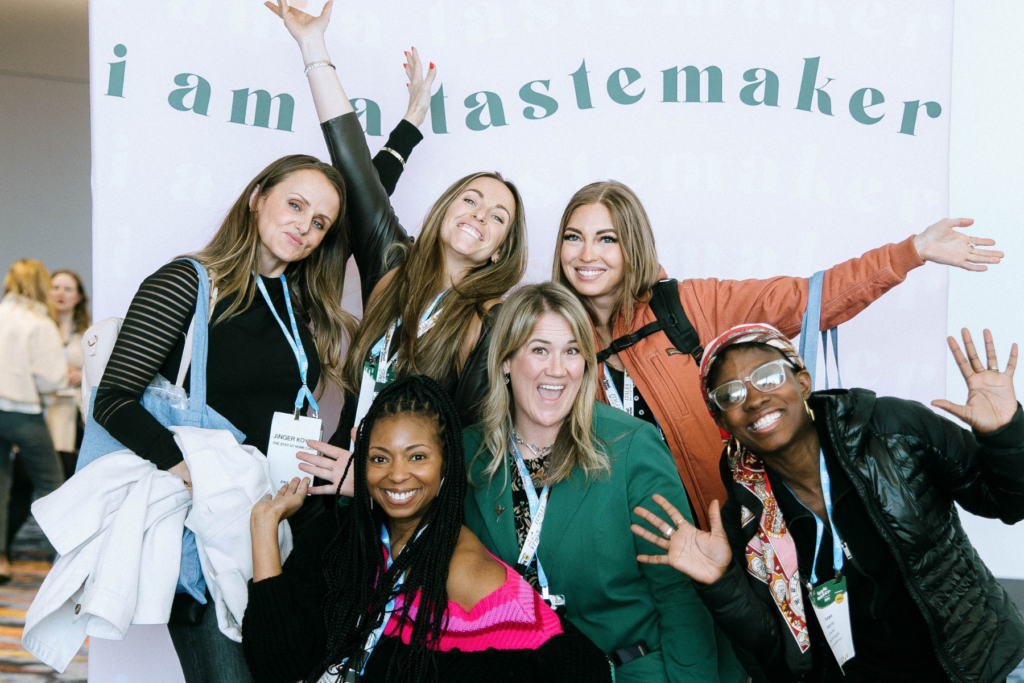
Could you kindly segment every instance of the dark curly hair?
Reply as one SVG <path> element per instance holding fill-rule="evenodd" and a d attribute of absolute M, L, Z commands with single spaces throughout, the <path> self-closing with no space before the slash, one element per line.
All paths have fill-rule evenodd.
<path fill-rule="evenodd" d="M 386 606 L 393 597 L 402 594 L 404 602 L 401 617 L 404 622 L 418 590 L 419 606 L 412 628 L 410 646 L 389 662 L 386 681 L 395 683 L 418 682 L 437 677 L 433 652 L 445 629 L 445 616 L 448 604 L 447 582 L 449 567 L 462 527 L 466 479 L 460 419 L 451 397 L 438 383 L 426 376 L 412 375 L 394 382 L 379 393 L 359 427 L 349 467 L 354 466 L 354 494 L 345 524 L 347 533 L 339 533 L 324 551 L 323 569 L 328 589 L 323 601 L 326 630 L 325 656 L 306 681 L 315 683 L 325 671 L 338 672 L 340 681 L 361 661 L 364 645 L 369 635 L 383 622 Z M 446 473 L 441 488 L 421 520 L 411 540 L 387 569 L 381 541 L 381 528 L 386 518 L 379 505 L 374 510 L 366 481 L 369 439 L 377 419 L 413 413 L 437 424 L 437 441 L 442 447 Z M 404 573 L 408 576 L 403 585 L 395 589 L 396 580 Z"/>

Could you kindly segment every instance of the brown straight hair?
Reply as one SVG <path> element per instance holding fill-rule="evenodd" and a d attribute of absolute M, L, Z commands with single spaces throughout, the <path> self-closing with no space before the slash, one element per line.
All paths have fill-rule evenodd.
<path fill-rule="evenodd" d="M 577 191 L 570 200 L 562 216 L 557 236 L 551 279 L 573 291 L 586 309 L 592 320 L 596 320 L 596 315 L 588 300 L 575 291 L 563 271 L 560 257 L 564 234 L 575 211 L 584 206 L 600 204 L 608 210 L 623 255 L 624 275 L 621 294 L 611 321 L 613 327 L 619 314 L 624 315 L 627 327 L 632 325 L 635 302 L 646 302 L 659 278 L 660 270 L 654 238 L 649 219 L 642 204 L 636 195 L 628 186 L 616 181 L 603 181 L 590 184 Z"/>
<path fill-rule="evenodd" d="M 399 317 L 404 321 L 419 321 L 426 308 L 441 291 L 446 276 L 441 233 L 443 219 L 450 204 L 477 178 L 491 178 L 503 183 L 514 196 L 513 216 L 507 234 L 497 253 L 497 260 L 474 268 L 447 294 L 439 305 L 445 312 L 421 339 L 415 332 L 416 324 L 402 327 L 414 333 L 401 333 L 397 356 L 396 375 L 424 374 L 443 384 L 446 378 L 458 376 L 460 354 L 473 317 L 485 315 L 487 302 L 498 299 L 519 282 L 525 272 L 527 261 L 526 225 L 522 200 L 516 186 L 496 172 L 479 172 L 464 177 L 452 184 L 433 205 L 424 221 L 420 234 L 413 244 L 395 243 L 385 258 L 389 262 L 401 254 L 402 258 L 392 277 L 366 311 L 350 348 L 343 375 L 346 389 L 358 393 L 364 363 L 373 347 Z"/>
<path fill-rule="evenodd" d="M 342 176 L 334 167 L 308 155 L 289 155 L 274 161 L 249 182 L 232 207 L 212 240 L 200 251 L 191 256 L 207 268 L 221 300 L 233 298 L 232 303 L 213 323 L 225 320 L 252 305 L 257 288 L 254 273 L 259 272 L 260 240 L 256 213 L 249 207 L 253 195 L 265 196 L 271 189 L 297 171 L 312 170 L 319 172 L 334 186 L 339 198 L 339 213 L 318 247 L 302 260 L 290 263 L 285 272 L 292 298 L 299 315 L 310 322 L 323 374 L 330 381 L 341 387 L 342 347 L 345 337 L 352 338 L 356 324 L 356 318 L 341 308 L 346 265 L 350 254 L 346 233 L 342 228 L 346 207 L 346 189 Z"/>
<path fill-rule="evenodd" d="M 74 332 L 83 333 L 91 326 L 91 317 L 88 306 L 89 299 L 81 279 L 76 272 L 68 269 L 60 269 L 51 274 L 51 281 L 58 275 L 66 275 L 70 277 L 75 281 L 77 292 L 80 298 L 73 311 Z"/>

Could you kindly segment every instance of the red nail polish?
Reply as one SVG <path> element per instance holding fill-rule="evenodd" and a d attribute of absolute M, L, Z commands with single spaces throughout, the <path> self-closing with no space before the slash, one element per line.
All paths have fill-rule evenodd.
<path fill-rule="evenodd" d="M 433 63 L 431 62 L 429 67 L 430 69 L 434 69 L 435 67 Z"/>
<path fill-rule="evenodd" d="M 403 67 L 406 68 L 407 68 L 407 64 L 403 63 Z"/>
<path fill-rule="evenodd" d="M 404 51 L 404 53 L 407 57 L 409 54 L 409 52 L 408 51 Z"/>

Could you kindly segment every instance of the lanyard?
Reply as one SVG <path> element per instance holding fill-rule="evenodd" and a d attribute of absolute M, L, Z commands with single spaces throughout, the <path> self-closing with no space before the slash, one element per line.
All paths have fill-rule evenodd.
<path fill-rule="evenodd" d="M 833 567 L 838 577 L 843 567 L 844 561 L 844 553 L 850 553 L 842 541 L 832 516 L 832 503 L 830 487 L 830 477 L 828 473 L 823 452 L 819 450 L 820 466 L 820 476 L 826 511 L 832 531 L 833 559 Z M 811 589 L 817 583 L 816 566 L 824 529 L 824 523 L 817 515 L 804 506 L 814 516 L 816 527 L 816 536 L 815 551 L 810 580 Z"/>
<path fill-rule="evenodd" d="M 280 275 L 287 310 L 291 325 L 292 331 L 291 335 L 275 308 L 266 289 L 261 277 L 257 275 L 256 279 L 257 285 L 261 293 L 294 353 L 298 364 L 302 383 L 295 402 L 295 417 L 298 417 L 303 408 L 304 400 L 308 398 L 314 417 L 318 417 L 318 405 L 307 385 L 308 362 L 299 333 L 290 298 L 288 283 L 284 275 Z"/>
<path fill-rule="evenodd" d="M 517 562 L 518 568 L 524 573 L 535 557 L 537 562 L 538 581 L 542 589 L 542 596 L 544 600 L 551 601 L 552 597 L 549 592 L 549 585 L 546 575 L 536 554 L 550 492 L 550 485 L 546 483 L 539 497 L 533 485 L 531 477 L 519 450 L 513 439 L 511 443 L 512 451 L 529 504 L 531 516 L 531 524 Z"/>
<path fill-rule="evenodd" d="M 635 385 L 627 370 L 623 370 L 624 378 L 624 400 L 620 397 L 616 388 L 607 364 L 605 362 L 603 383 L 609 403 L 613 408 L 624 411 L 632 417 L 634 414 L 634 389 Z"/>
<path fill-rule="evenodd" d="M 400 316 L 389 328 L 387 333 L 378 344 L 380 348 L 370 354 L 379 356 L 375 381 L 380 384 L 387 383 L 387 373 L 393 361 L 389 356 L 390 346 L 398 325 L 402 322 Z M 436 309 L 441 299 L 449 290 L 445 290 L 437 296 L 430 306 L 425 311 L 420 322 L 417 336 L 421 337 L 429 331 L 436 323 L 442 309 Z"/>

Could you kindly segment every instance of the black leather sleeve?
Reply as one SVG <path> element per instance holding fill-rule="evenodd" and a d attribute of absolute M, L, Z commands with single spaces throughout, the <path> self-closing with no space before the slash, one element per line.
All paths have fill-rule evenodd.
<path fill-rule="evenodd" d="M 384 147 L 392 150 L 404 159 L 407 164 L 413 148 L 423 139 L 423 135 L 415 126 L 404 119 L 402 119 L 391 133 Z M 380 181 L 388 196 L 393 195 L 399 179 L 405 169 L 402 163 L 395 155 L 381 149 L 373 159 L 373 163 Z"/>
<path fill-rule="evenodd" d="M 408 235 L 398 220 L 372 161 L 357 115 L 353 112 L 332 119 L 321 124 L 333 165 L 340 171 L 346 183 L 347 195 L 347 219 L 350 245 L 360 274 L 362 300 L 364 308 L 379 279 L 396 264 L 385 264 L 384 259 L 385 251 L 394 242 L 408 240 Z"/>
<path fill-rule="evenodd" d="M 464 428 L 479 422 L 482 417 L 482 404 L 490 389 L 487 364 L 491 335 L 497 316 L 502 304 L 496 304 L 488 311 L 483 320 L 479 340 L 465 363 L 454 394 L 454 401 Z"/>

